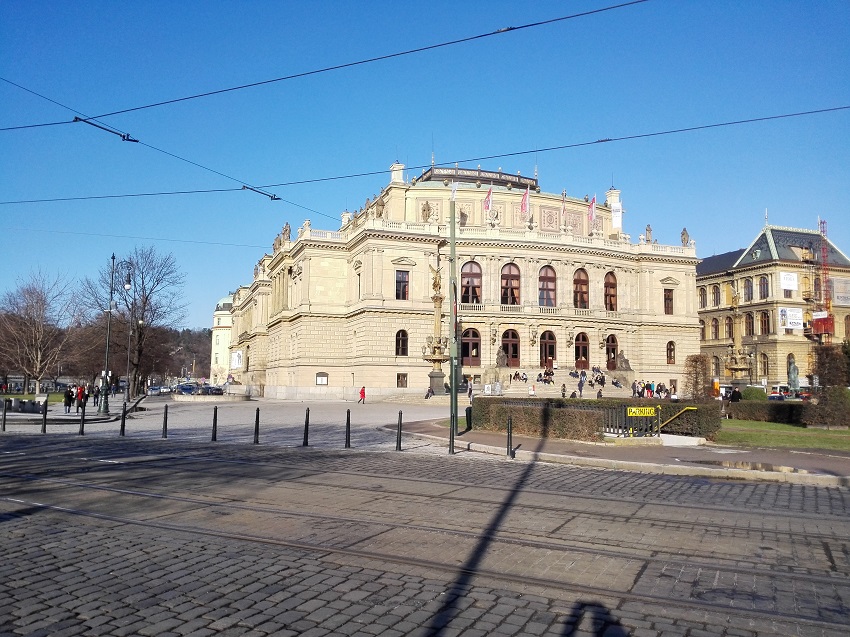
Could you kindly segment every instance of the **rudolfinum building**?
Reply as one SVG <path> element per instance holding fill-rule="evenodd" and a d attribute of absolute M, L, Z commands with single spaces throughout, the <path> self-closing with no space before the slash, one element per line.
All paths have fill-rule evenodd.
<path fill-rule="evenodd" d="M 636 240 L 624 231 L 620 192 L 612 187 L 603 198 L 541 192 L 537 179 L 491 171 L 434 167 L 415 177 L 406 177 L 403 164 L 391 165 L 389 183 L 357 212 L 343 212 L 338 230 L 317 229 L 307 220 L 297 229 L 286 225 L 254 267 L 253 279 L 233 293 L 228 376 L 247 393 L 282 399 L 353 398 L 364 385 L 372 399 L 407 394 L 423 396 L 429 386 L 440 389 L 449 377 L 448 353 L 455 338 L 461 374 L 477 386 L 499 382 L 507 389 L 511 375 L 518 370 L 533 378 L 544 368 L 554 369 L 558 388 L 570 370 L 600 368 L 627 387 L 635 378 L 680 386 L 686 356 L 700 352 L 695 246 L 684 230 L 678 245 L 660 245 L 649 229 Z M 454 196 L 456 263 L 450 263 L 450 206 Z M 452 265 L 456 268 L 457 327 L 451 326 Z"/>

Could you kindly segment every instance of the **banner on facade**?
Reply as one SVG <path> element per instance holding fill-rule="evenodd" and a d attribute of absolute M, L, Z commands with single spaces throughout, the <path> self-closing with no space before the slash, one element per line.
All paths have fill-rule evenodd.
<path fill-rule="evenodd" d="M 231 352 L 231 363 L 230 368 L 234 370 L 238 370 L 242 369 L 243 363 L 243 354 L 242 350 L 238 350 Z"/>
<path fill-rule="evenodd" d="M 779 329 L 803 329 L 803 312 L 802 308 L 789 308 L 781 307 L 779 310 Z"/>
<path fill-rule="evenodd" d="M 789 272 L 780 272 L 780 289 L 785 290 L 798 290 L 798 280 L 797 273 Z"/>
<path fill-rule="evenodd" d="M 832 296 L 833 305 L 850 306 L 850 279 L 841 277 L 837 277 L 830 279 L 833 287 Z"/>
<path fill-rule="evenodd" d="M 623 212 L 622 207 L 622 203 L 617 202 L 611 204 L 612 216 L 612 225 L 615 230 L 622 229 L 622 216 Z"/>

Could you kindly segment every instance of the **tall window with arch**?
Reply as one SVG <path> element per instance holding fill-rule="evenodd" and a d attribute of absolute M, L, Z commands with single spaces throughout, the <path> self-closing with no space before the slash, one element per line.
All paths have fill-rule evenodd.
<path fill-rule="evenodd" d="M 505 353 L 508 367 L 520 367 L 520 345 L 519 336 L 516 330 L 508 329 L 502 335 L 502 348 Z"/>
<path fill-rule="evenodd" d="M 547 265 L 540 269 L 538 281 L 539 301 L 539 306 L 544 307 L 552 307 L 556 306 L 556 272 L 551 266 Z"/>
<path fill-rule="evenodd" d="M 501 269 L 501 305 L 520 305 L 520 271 L 518 266 L 512 263 L 508 263 Z"/>
<path fill-rule="evenodd" d="M 759 368 L 758 372 L 761 377 L 766 378 L 769 376 L 769 359 L 768 354 L 764 353 L 759 353 Z"/>
<path fill-rule="evenodd" d="M 711 340 L 719 340 L 719 323 L 718 319 L 714 318 L 711 322 Z"/>
<path fill-rule="evenodd" d="M 481 342 L 480 333 L 475 329 L 469 328 L 463 331 L 461 339 L 461 364 L 465 367 L 479 367 L 481 364 Z"/>
<path fill-rule="evenodd" d="M 771 334 L 771 328 L 770 313 L 766 311 L 760 313 L 759 319 L 760 325 L 760 334 Z"/>
<path fill-rule="evenodd" d="M 705 309 L 707 306 L 707 293 L 706 288 L 702 287 L 698 289 L 699 307 L 701 309 Z"/>
<path fill-rule="evenodd" d="M 403 330 L 399 330 L 396 334 L 395 345 L 395 356 L 408 356 L 408 335 L 407 331 Z"/>
<path fill-rule="evenodd" d="M 713 356 L 711 364 L 712 364 L 712 375 L 716 377 L 721 377 L 720 370 L 721 372 L 720 360 L 719 356 Z"/>
<path fill-rule="evenodd" d="M 755 332 L 754 314 L 751 312 L 747 312 L 744 316 L 744 336 L 754 336 Z"/>
<path fill-rule="evenodd" d="M 700 341 L 705 341 L 706 339 L 706 328 L 705 321 L 700 319 L 699 324 Z"/>
<path fill-rule="evenodd" d="M 769 282 L 767 276 L 761 276 L 759 279 L 759 299 L 762 300 L 769 298 Z"/>
<path fill-rule="evenodd" d="M 589 278 L 587 272 L 583 269 L 577 269 L 574 274 L 573 287 L 573 298 L 574 308 L 579 309 L 589 309 Z"/>
<path fill-rule="evenodd" d="M 733 324 L 733 320 L 731 316 L 727 316 L 724 320 L 724 332 L 725 338 L 729 339 L 734 338 Z"/>
<path fill-rule="evenodd" d="M 752 278 L 745 278 L 743 285 L 743 300 L 746 302 L 751 302 L 753 299 L 753 282 Z"/>
<path fill-rule="evenodd" d="M 609 272 L 605 275 L 604 282 L 604 296 L 605 310 L 613 312 L 617 311 L 617 280 L 616 276 L 613 272 Z"/>
<path fill-rule="evenodd" d="M 720 306 L 720 297 L 721 299 L 720 290 L 720 286 L 716 285 L 712 287 L 712 304 L 715 308 Z"/>
<path fill-rule="evenodd" d="M 668 341 L 666 348 L 667 364 L 675 364 L 675 358 L 676 354 L 675 349 L 675 343 L 672 341 Z"/>
<path fill-rule="evenodd" d="M 607 369 L 612 371 L 617 369 L 618 341 L 615 335 L 611 334 L 605 339 L 606 365 Z"/>
<path fill-rule="evenodd" d="M 589 339 L 586 333 L 583 332 L 576 335 L 574 343 L 574 349 L 575 365 L 576 369 L 589 369 Z"/>
<path fill-rule="evenodd" d="M 482 289 L 482 270 L 479 264 L 474 261 L 469 261 L 464 264 L 461 269 L 461 303 L 470 304 L 482 304 L 482 299 L 481 291 Z"/>
<path fill-rule="evenodd" d="M 542 333 L 539 340 L 540 352 L 540 366 L 547 369 L 553 368 L 553 366 L 556 360 L 556 338 L 554 332 L 546 330 Z"/>

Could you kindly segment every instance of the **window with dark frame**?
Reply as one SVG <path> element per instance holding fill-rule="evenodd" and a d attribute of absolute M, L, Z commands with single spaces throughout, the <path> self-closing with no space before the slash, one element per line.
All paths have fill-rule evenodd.
<path fill-rule="evenodd" d="M 612 312 L 617 311 L 617 281 L 616 276 L 613 272 L 609 272 L 605 275 L 604 284 L 604 297 L 605 309 Z"/>
<path fill-rule="evenodd" d="M 461 271 L 461 303 L 470 304 L 482 304 L 481 292 L 482 286 L 482 271 L 480 265 L 473 261 L 463 264 Z"/>
<path fill-rule="evenodd" d="M 397 388 L 408 388 L 408 373 L 397 373 Z"/>
<path fill-rule="evenodd" d="M 408 356 L 408 333 L 404 330 L 400 330 L 396 333 L 395 350 L 395 356 Z"/>
<path fill-rule="evenodd" d="M 397 270 L 396 273 L 396 285 L 395 296 L 396 300 L 409 300 L 409 271 Z"/>
<path fill-rule="evenodd" d="M 673 341 L 669 341 L 666 348 L 667 360 L 667 364 L 675 364 L 675 344 Z"/>
<path fill-rule="evenodd" d="M 502 268 L 501 277 L 501 305 L 520 305 L 520 272 L 519 267 L 512 263 L 508 263 Z"/>
<path fill-rule="evenodd" d="M 663 295 L 664 305 L 664 313 L 667 315 L 673 315 L 673 289 L 664 289 Z"/>
<path fill-rule="evenodd" d="M 587 272 L 583 269 L 575 270 L 573 284 L 574 308 L 579 309 L 589 309 L 589 278 Z"/>
<path fill-rule="evenodd" d="M 547 265 L 542 268 L 539 273 L 539 306 L 544 307 L 554 307 L 556 304 L 556 273 L 553 267 Z"/>

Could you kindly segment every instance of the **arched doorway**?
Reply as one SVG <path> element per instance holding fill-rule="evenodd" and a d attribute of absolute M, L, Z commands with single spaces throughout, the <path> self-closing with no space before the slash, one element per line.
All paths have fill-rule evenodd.
<path fill-rule="evenodd" d="M 589 340 L 586 333 L 579 333 L 575 338 L 574 348 L 575 354 L 575 365 L 576 369 L 589 369 Z"/>
<path fill-rule="evenodd" d="M 461 358 L 463 367 L 478 367 L 481 365 L 480 354 L 480 335 L 478 331 L 470 328 L 465 330 L 462 334 L 461 345 Z"/>
<path fill-rule="evenodd" d="M 611 371 L 616 370 L 617 366 L 618 342 L 615 335 L 611 334 L 606 339 L 605 345 L 606 353 L 606 368 Z"/>
<path fill-rule="evenodd" d="M 544 331 L 540 337 L 540 366 L 547 369 L 551 369 L 556 359 L 556 338 L 553 332 L 549 331 Z"/>
<path fill-rule="evenodd" d="M 518 333 L 514 330 L 510 329 L 505 331 L 502 336 L 502 348 L 506 356 L 507 367 L 520 367 L 520 345 Z"/>

